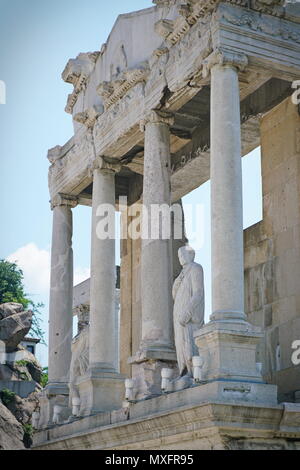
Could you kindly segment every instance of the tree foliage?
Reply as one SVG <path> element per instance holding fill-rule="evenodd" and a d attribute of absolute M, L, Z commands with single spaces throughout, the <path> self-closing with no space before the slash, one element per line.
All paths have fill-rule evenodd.
<path fill-rule="evenodd" d="M 45 344 L 44 337 L 44 333 L 41 327 L 41 316 L 40 309 L 45 306 L 41 303 L 34 303 L 24 291 L 23 278 L 23 272 L 16 264 L 2 259 L 0 262 L 0 304 L 11 302 L 21 303 L 25 309 L 31 309 L 33 312 L 33 317 L 31 331 L 37 338 L 41 339 L 42 343 Z"/>

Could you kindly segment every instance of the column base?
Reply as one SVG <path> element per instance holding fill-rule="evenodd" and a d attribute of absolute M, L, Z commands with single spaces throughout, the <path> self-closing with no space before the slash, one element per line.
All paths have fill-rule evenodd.
<path fill-rule="evenodd" d="M 247 317 L 245 313 L 241 311 L 237 311 L 219 310 L 220 311 L 215 311 L 210 317 L 210 321 L 212 322 L 217 321 L 221 321 L 240 322 L 247 322 Z"/>
<path fill-rule="evenodd" d="M 256 353 L 257 345 L 263 337 L 262 328 L 255 327 L 244 321 L 228 321 L 211 322 L 195 333 L 195 342 L 199 349 L 199 355 L 203 358 L 204 362 L 202 373 L 202 377 L 204 381 L 218 380 L 222 379 L 231 380 L 247 381 L 259 383 L 263 382 L 261 372 L 256 364 Z"/>
<path fill-rule="evenodd" d="M 102 369 L 96 366 L 89 369 L 86 375 L 78 380 L 77 382 L 80 398 L 80 416 L 87 416 L 101 412 L 113 411 L 122 408 L 122 404 L 125 394 L 125 387 L 124 385 L 125 377 L 118 373 L 113 369 Z"/>
<path fill-rule="evenodd" d="M 69 407 L 69 388 L 67 383 L 49 383 L 43 391 L 39 394 L 40 408 L 40 412 L 39 429 L 44 429 L 55 424 L 59 424 L 67 421 L 71 414 L 71 410 Z M 54 406 L 60 406 L 59 423 L 53 423 L 54 411 Z"/>
<path fill-rule="evenodd" d="M 171 348 L 153 345 L 155 346 L 146 346 L 141 348 L 133 357 L 129 358 L 128 363 L 132 365 L 132 377 L 135 383 L 135 399 L 138 400 L 149 399 L 156 396 L 161 395 L 161 380 L 162 382 L 161 374 L 162 368 L 167 368 L 174 369 L 174 378 L 178 373 L 176 352 Z"/>

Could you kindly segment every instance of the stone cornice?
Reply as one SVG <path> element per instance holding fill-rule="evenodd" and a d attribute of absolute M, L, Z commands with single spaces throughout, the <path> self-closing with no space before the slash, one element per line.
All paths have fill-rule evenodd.
<path fill-rule="evenodd" d="M 59 145 L 58 145 L 53 148 L 48 150 L 48 152 L 47 157 L 50 163 L 53 164 L 58 160 L 62 158 L 61 151 L 62 153 L 62 147 Z"/>
<path fill-rule="evenodd" d="M 173 113 L 168 112 L 159 110 L 153 110 L 149 113 L 148 113 L 140 123 L 140 128 L 142 132 L 144 132 L 147 124 L 149 123 L 154 124 L 165 124 L 171 127 L 174 123 L 174 117 Z"/>
<path fill-rule="evenodd" d="M 182 37 L 186 35 L 190 28 L 201 18 L 208 17 L 216 10 L 220 3 L 227 3 L 243 7 L 247 7 L 248 10 L 253 10 L 258 12 L 275 16 L 284 17 L 285 15 L 284 0 L 187 0 L 178 2 L 178 11 L 179 15 L 175 20 L 163 19 L 159 20 L 155 25 L 155 32 L 171 45 L 174 45 L 181 40 Z M 172 0 L 152 0 L 158 6 L 168 6 L 170 7 L 176 3 Z"/>
<path fill-rule="evenodd" d="M 74 116 L 74 120 L 79 123 L 84 125 L 88 128 L 93 128 L 94 125 L 97 119 L 103 112 L 103 106 L 94 106 L 90 108 L 89 107 L 86 111 L 79 113 L 78 113 Z"/>
<path fill-rule="evenodd" d="M 203 63 L 203 77 L 207 77 L 209 74 L 212 67 L 216 65 L 229 66 L 236 68 L 239 71 L 244 71 L 248 64 L 248 59 L 246 55 L 220 49 L 215 51 L 206 58 Z"/>
<path fill-rule="evenodd" d="M 78 198 L 74 196 L 59 193 L 51 199 L 50 203 L 51 207 L 52 211 L 55 207 L 60 206 L 65 206 L 69 207 L 74 208 L 78 205 Z"/>
<path fill-rule="evenodd" d="M 62 79 L 67 83 L 71 83 L 74 87 L 74 91 L 68 97 L 67 105 L 65 109 L 66 112 L 72 114 L 74 106 L 78 98 L 79 93 L 85 88 L 88 78 L 93 70 L 96 62 L 101 52 L 94 52 L 92 53 L 82 53 L 78 55 L 76 59 L 70 59 L 67 64 L 62 74 Z"/>
<path fill-rule="evenodd" d="M 109 108 L 119 100 L 132 88 L 139 83 L 146 82 L 148 76 L 150 72 L 148 62 L 145 62 L 137 68 L 124 71 L 118 78 L 110 82 L 105 81 L 100 83 L 97 88 L 97 94 L 103 98 L 105 110 L 109 109 Z"/>

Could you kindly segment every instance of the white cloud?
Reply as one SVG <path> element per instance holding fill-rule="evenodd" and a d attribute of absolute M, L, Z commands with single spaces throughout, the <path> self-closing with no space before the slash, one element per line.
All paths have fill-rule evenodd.
<path fill-rule="evenodd" d="M 50 282 L 50 252 L 46 250 L 41 250 L 34 243 L 30 243 L 20 248 L 15 252 L 8 256 L 7 261 L 14 262 L 23 270 L 24 278 L 25 290 L 30 294 L 34 295 L 48 293 Z"/>
<path fill-rule="evenodd" d="M 39 249 L 37 245 L 33 243 L 29 243 L 7 257 L 7 260 L 11 262 L 16 262 L 18 266 L 22 269 L 24 276 L 24 283 L 26 292 L 31 295 L 48 295 L 50 287 L 50 271 L 51 261 L 50 251 L 47 250 Z M 74 285 L 78 284 L 90 277 L 90 272 L 89 268 L 76 267 L 74 271 Z"/>

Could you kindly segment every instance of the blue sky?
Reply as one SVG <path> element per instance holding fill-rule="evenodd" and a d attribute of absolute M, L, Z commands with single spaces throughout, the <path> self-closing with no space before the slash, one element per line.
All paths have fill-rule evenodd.
<path fill-rule="evenodd" d="M 1 178 L 0 191 L 2 228 L 0 232 L 0 257 L 17 260 L 24 271 L 26 289 L 34 300 L 44 302 L 46 306 L 43 312 L 45 329 L 47 329 L 49 270 L 52 215 L 49 207 L 47 150 L 57 145 L 63 145 L 73 134 L 71 118 L 64 110 L 70 87 L 61 80 L 61 73 L 69 58 L 75 57 L 80 52 L 99 50 L 107 38 L 118 14 L 153 6 L 151 0 L 113 0 L 106 2 L 95 0 L 55 0 L 49 2 L 43 0 L 0 0 L 0 79 L 6 83 L 7 93 L 5 106 L 0 104 L 0 172 Z M 80 207 L 74 211 L 74 245 L 75 281 L 79 282 L 88 277 L 90 261 L 90 208 Z M 245 159 L 244 164 L 246 175 L 244 192 L 245 200 L 245 227 L 260 219 L 261 213 L 260 164 L 259 153 L 255 152 L 252 156 Z M 207 298 L 207 317 L 210 312 L 210 231 L 209 208 L 209 182 L 186 197 L 184 202 L 195 206 L 202 205 L 203 220 L 204 245 L 197 250 L 197 260 L 202 263 L 206 272 Z M 39 356 L 44 365 L 47 361 L 46 348 L 40 348 Z M 199 246 L 203 237 L 200 233 L 190 244 Z"/>

